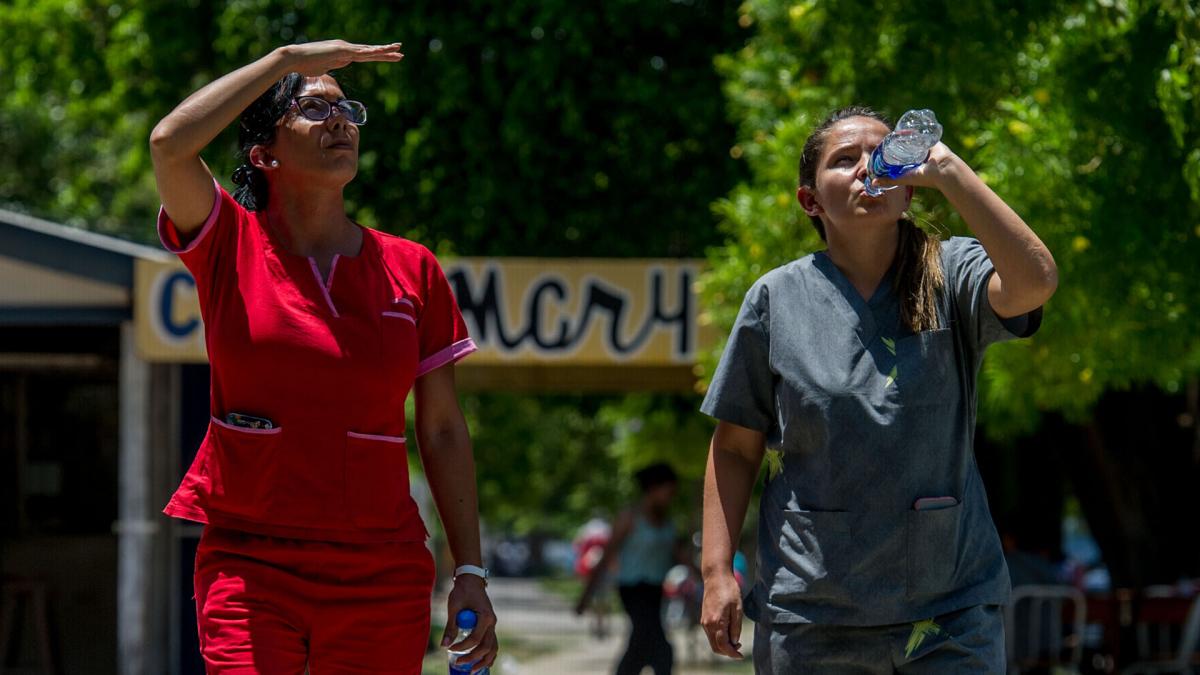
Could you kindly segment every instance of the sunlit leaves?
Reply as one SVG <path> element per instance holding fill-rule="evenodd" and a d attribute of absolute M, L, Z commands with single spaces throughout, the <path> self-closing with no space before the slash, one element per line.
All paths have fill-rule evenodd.
<path fill-rule="evenodd" d="M 1198 372 L 1200 320 L 1195 301 L 1200 293 L 1200 150 L 1200 22 L 1193 2 L 937 3 L 899 9 L 892 3 L 822 1 L 818 3 L 753 0 L 742 6 L 756 33 L 743 50 L 717 61 L 741 129 L 736 147 L 754 177 L 717 204 L 729 242 L 711 253 L 712 272 L 702 281 L 709 319 L 728 327 L 745 290 L 762 272 L 822 246 L 797 206 L 777 199 L 795 188 L 798 152 L 808 132 L 828 111 L 852 103 L 866 103 L 895 116 L 912 107 L 934 108 L 946 128 L 945 141 L 1040 234 L 1055 254 L 1061 273 L 1060 289 L 1048 308 L 1042 330 L 1033 340 L 994 348 L 984 368 L 982 406 L 989 431 L 1003 433 L 1030 429 L 1045 409 L 1081 416 L 1104 390 L 1149 381 L 1174 391 Z M 967 235 L 965 225 L 939 195 L 918 193 L 918 221 Z"/>

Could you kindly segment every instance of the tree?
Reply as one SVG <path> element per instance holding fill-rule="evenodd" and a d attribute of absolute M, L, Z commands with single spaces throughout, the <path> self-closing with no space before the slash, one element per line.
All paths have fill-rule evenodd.
<path fill-rule="evenodd" d="M 573 396 L 562 395 L 537 397 L 489 394 L 468 397 L 465 408 L 471 429 L 480 480 L 481 510 L 488 515 L 489 525 L 501 531 L 522 534 L 537 533 L 569 537 L 589 516 L 609 517 L 633 501 L 638 493 L 632 475 L 639 469 L 655 461 L 669 462 L 679 472 L 681 480 L 680 508 L 681 524 L 697 525 L 700 482 L 704 468 L 704 449 L 712 426 L 697 412 L 694 397 L 640 394 L 623 397 Z"/>
<path fill-rule="evenodd" d="M 416 1 L 397 6 L 354 0 L 334 4 L 289 0 L 229 0 L 225 2 L 74 0 L 19 0 L 0 8 L 5 44 L 0 49 L 0 71 L 14 74 L 0 110 L 0 152 L 17 160 L 0 167 L 0 202 L 86 227 L 151 241 L 157 204 L 146 145 L 152 125 L 194 89 L 284 43 L 337 37 L 367 43 L 404 41 L 407 58 L 399 65 L 358 64 L 338 74 L 349 94 L 369 104 L 359 176 L 348 191 L 351 212 L 363 223 L 419 239 L 441 253 L 481 255 L 578 255 L 582 247 L 599 256 L 697 256 L 718 240 L 709 204 L 737 179 L 738 166 L 725 152 L 733 137 L 711 59 L 740 36 L 732 4 L 711 0 L 647 3 L 624 0 L 595 5 L 562 2 Z M 204 154 L 225 185 L 235 165 L 232 129 Z"/>
<path fill-rule="evenodd" d="M 746 288 L 767 270 L 822 246 L 794 201 L 797 159 L 806 134 L 829 110 L 851 103 L 865 103 L 896 116 L 908 108 L 933 108 L 946 128 L 945 141 L 1041 234 L 1057 258 L 1062 283 L 1034 340 L 992 348 L 984 367 L 981 419 L 992 440 L 1010 443 L 1037 430 L 1043 421 L 1088 433 L 1057 434 L 1068 464 L 1083 465 L 1083 456 L 1101 457 L 1107 471 L 1120 475 L 1128 454 L 1105 449 L 1104 439 L 1116 440 L 1109 417 L 1099 419 L 1097 402 L 1138 384 L 1178 395 L 1200 374 L 1200 316 L 1194 304 L 1200 292 L 1200 149 L 1200 20 L 1188 2 L 922 3 L 899 10 L 894 3 L 872 2 L 751 0 L 743 5 L 741 22 L 756 32 L 743 49 L 718 61 L 740 130 L 731 154 L 743 158 L 752 176 L 717 205 L 729 242 L 709 255 L 713 270 L 704 280 L 709 319 L 728 327 Z M 1100 540 L 1119 583 L 1137 583 L 1200 571 L 1200 547 L 1182 542 L 1157 564 L 1123 564 L 1122 560 L 1153 555 L 1131 529 L 1146 522 L 1161 539 L 1189 509 L 1184 500 L 1159 493 L 1153 505 L 1109 491 L 1076 487 L 1092 525 L 1117 532 Z M 1142 459 L 1155 468 L 1138 488 L 1153 492 L 1153 474 L 1183 467 L 1200 479 L 1192 442 L 1161 449 L 1161 459 Z M 930 226 L 966 234 L 964 224 L 939 196 L 917 192 L 919 220 Z M 1195 402 L 1191 413 L 1171 421 L 1195 435 Z M 1103 405 L 1106 416 L 1122 412 Z"/>
<path fill-rule="evenodd" d="M 362 223 L 414 238 L 443 254 L 532 256 L 697 257 L 720 239 L 710 205 L 741 177 L 741 166 L 726 152 L 734 137 L 712 57 L 737 46 L 745 31 L 737 24 L 736 3 L 714 0 L 578 3 L 561 0 L 467 1 L 421 0 L 397 4 L 347 0 L 335 3 L 294 0 L 139 0 L 18 0 L 0 5 L 0 75 L 6 86 L 0 116 L 0 204 L 80 226 L 151 243 L 157 205 L 147 141 L 153 125 L 192 90 L 282 44 L 337 37 L 360 42 L 405 42 L 406 59 L 400 65 L 355 65 L 337 74 L 349 95 L 368 104 L 360 173 L 347 192 L 351 214 Z M 647 438 L 669 441 L 654 422 L 633 434 L 634 414 L 657 420 L 662 415 L 618 398 L 497 396 L 466 396 L 464 404 L 477 439 L 482 513 L 495 527 L 526 533 L 538 528 L 564 535 L 596 511 L 609 512 L 630 495 L 637 452 L 657 453 Z M 235 134 L 231 128 L 203 154 L 226 188 L 235 165 Z M 652 398 L 674 410 L 695 410 L 694 398 Z M 702 441 L 690 447 L 691 477 L 704 466 Z"/>

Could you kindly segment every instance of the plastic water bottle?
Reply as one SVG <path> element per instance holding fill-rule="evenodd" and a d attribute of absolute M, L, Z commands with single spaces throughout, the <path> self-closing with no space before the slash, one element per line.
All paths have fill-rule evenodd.
<path fill-rule="evenodd" d="M 477 624 L 477 616 L 475 612 L 469 609 L 465 609 L 458 612 L 455 619 L 458 630 L 457 635 L 448 651 L 449 655 L 449 675 L 470 675 L 474 663 L 456 664 L 455 659 L 468 653 L 467 651 L 454 651 L 453 646 L 458 644 L 470 636 Z M 482 668 L 475 675 L 489 675 L 490 669 Z"/>
<path fill-rule="evenodd" d="M 864 182 L 864 191 L 872 197 L 899 186 L 881 187 L 873 186 L 873 179 L 881 177 L 896 178 L 922 164 L 928 158 L 929 150 L 940 141 L 943 129 L 930 109 L 909 110 L 901 117 L 893 131 L 889 133 L 871 155 L 867 176 Z"/>

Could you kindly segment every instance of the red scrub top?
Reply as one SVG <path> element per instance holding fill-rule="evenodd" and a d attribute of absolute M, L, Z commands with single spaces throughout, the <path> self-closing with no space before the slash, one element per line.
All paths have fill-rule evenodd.
<path fill-rule="evenodd" d="M 208 432 L 189 470 L 164 511 L 170 516 L 267 535 L 343 542 L 422 541 L 428 536 L 409 491 L 404 402 L 416 378 L 476 351 L 445 277 L 433 253 L 419 244 L 364 227 L 360 254 L 334 257 L 328 279 L 321 279 L 315 260 L 290 253 L 269 234 L 263 214 L 245 209 L 218 185 L 213 212 L 187 246 L 164 210 L 159 212 L 158 229 L 164 247 L 178 254 L 196 281 L 211 368 L 211 417 Z M 225 423 L 228 412 L 271 419 L 275 428 L 255 431 Z"/>

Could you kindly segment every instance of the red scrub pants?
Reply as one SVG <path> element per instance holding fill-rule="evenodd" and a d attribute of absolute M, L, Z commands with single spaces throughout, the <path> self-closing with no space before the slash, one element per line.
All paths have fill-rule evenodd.
<path fill-rule="evenodd" d="M 209 675 L 304 675 L 306 667 L 311 675 L 418 673 L 430 634 L 430 601 L 435 572 L 432 557 L 422 542 L 351 544 L 269 537 L 207 526 L 198 547 L 194 580 L 200 648 Z"/>

